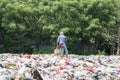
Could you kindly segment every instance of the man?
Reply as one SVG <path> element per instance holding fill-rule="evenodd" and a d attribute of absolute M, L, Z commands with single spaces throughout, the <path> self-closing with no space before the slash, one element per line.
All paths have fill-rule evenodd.
<path fill-rule="evenodd" d="M 62 57 L 65 50 L 66 57 L 68 57 L 68 50 L 66 45 L 67 41 L 67 39 L 65 35 L 64 36 L 64 32 L 60 32 L 60 34 L 57 39 L 57 44 L 60 51 L 60 56 Z"/>

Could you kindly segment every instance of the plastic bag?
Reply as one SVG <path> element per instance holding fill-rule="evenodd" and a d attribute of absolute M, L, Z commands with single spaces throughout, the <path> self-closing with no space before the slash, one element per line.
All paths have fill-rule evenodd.
<path fill-rule="evenodd" d="M 59 43 L 57 47 L 59 48 L 62 48 L 63 46 L 62 42 L 60 45 Z"/>
<path fill-rule="evenodd" d="M 54 54 L 58 55 L 60 52 L 58 48 L 57 48 L 54 50 Z"/>

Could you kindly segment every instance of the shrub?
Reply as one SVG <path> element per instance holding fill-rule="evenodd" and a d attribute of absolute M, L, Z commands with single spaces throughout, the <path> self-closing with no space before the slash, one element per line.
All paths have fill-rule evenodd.
<path fill-rule="evenodd" d="M 33 50 L 33 54 L 49 54 L 53 53 L 55 48 L 53 48 L 55 47 L 46 46 L 42 47 L 40 50 L 34 49 Z"/>

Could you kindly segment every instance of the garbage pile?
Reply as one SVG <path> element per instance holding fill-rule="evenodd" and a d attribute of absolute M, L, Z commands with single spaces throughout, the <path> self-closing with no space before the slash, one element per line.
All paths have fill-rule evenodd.
<path fill-rule="evenodd" d="M 31 54 L 33 55 L 27 54 L 13 54 L 8 53 L 4 54 L 0 54 L 0 80 L 120 80 L 120 56 L 116 56 L 110 55 L 112 56 L 106 56 L 102 55 L 100 56 L 96 55 L 92 55 L 88 56 L 78 55 L 70 54 L 68 58 L 67 59 L 64 55 L 62 58 L 58 55 L 52 54 L 36 54 L 38 55 Z"/>

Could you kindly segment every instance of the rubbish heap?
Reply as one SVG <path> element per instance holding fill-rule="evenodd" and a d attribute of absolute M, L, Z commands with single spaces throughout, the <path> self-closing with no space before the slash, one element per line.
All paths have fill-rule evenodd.
<path fill-rule="evenodd" d="M 52 54 L 30 54 L 14 54 L 6 53 L 4 54 L 0 54 L 0 80 L 120 80 L 120 56 L 114 55 L 107 56 L 103 55 L 91 55 L 87 56 L 70 54 L 68 58 L 67 59 L 64 55 L 62 58 L 58 55 Z M 38 74 L 39 74 L 36 79 L 34 76 L 35 74 L 35 76 Z M 34 72 L 35 70 L 39 72 Z"/>

